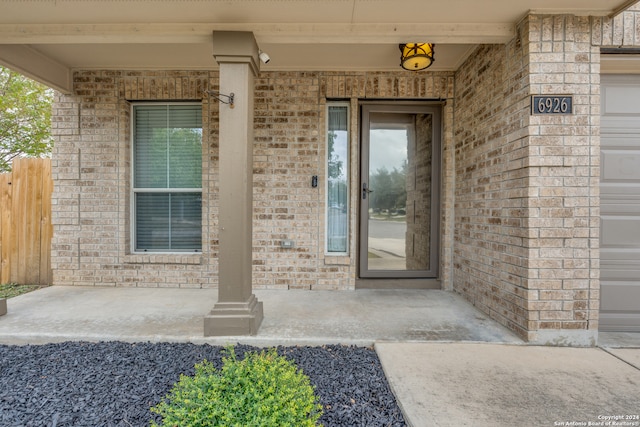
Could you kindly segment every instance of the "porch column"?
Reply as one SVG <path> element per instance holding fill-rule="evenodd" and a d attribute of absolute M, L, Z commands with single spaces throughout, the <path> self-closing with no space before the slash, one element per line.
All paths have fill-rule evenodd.
<path fill-rule="evenodd" d="M 254 99 L 254 78 L 259 72 L 258 47 L 252 32 L 213 31 L 213 54 L 219 65 L 219 90 L 222 95 L 234 94 L 233 104 L 220 104 L 219 123 L 219 278 L 218 301 L 204 320 L 204 336 L 217 336 L 256 335 L 263 318 L 263 307 L 252 292 L 252 171 Z M 228 97 L 220 96 L 223 101 L 228 101 Z"/>

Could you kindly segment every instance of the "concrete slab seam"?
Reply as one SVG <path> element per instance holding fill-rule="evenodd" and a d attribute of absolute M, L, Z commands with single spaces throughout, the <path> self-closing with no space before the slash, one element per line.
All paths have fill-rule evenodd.
<path fill-rule="evenodd" d="M 388 371 L 378 351 L 377 342 L 374 345 L 374 349 L 380 361 L 380 365 L 382 366 L 383 372 L 389 384 L 389 387 L 400 409 L 404 419 L 407 427 L 415 427 L 409 416 L 407 411 L 402 401 L 397 394 L 395 388 Z"/>
<path fill-rule="evenodd" d="M 615 354 L 608 349 L 603 347 L 597 347 L 606 353 L 612 356 L 628 365 L 637 370 L 640 371 L 640 366 L 636 366 L 636 365 L 626 360 Z"/>

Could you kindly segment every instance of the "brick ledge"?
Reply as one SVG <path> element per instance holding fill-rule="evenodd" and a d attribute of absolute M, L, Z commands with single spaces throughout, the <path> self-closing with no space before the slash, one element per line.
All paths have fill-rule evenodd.
<path fill-rule="evenodd" d="M 162 254 L 135 254 L 125 255 L 123 259 L 125 264 L 182 264 L 197 265 L 202 264 L 203 255 L 202 253 L 186 254 L 169 254 L 166 253 Z"/>

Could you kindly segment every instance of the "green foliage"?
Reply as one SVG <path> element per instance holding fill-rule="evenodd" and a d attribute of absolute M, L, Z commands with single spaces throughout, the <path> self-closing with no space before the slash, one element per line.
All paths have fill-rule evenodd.
<path fill-rule="evenodd" d="M 344 179 L 343 172 L 342 170 L 343 166 L 342 162 L 339 157 L 335 152 L 334 145 L 335 147 L 335 139 L 337 138 L 337 134 L 335 132 L 329 131 L 328 136 L 328 177 L 331 179 L 338 179 L 340 178 Z"/>
<path fill-rule="evenodd" d="M 163 128 L 155 128 L 149 141 L 145 144 L 137 143 L 136 160 L 138 167 L 137 186 L 149 188 L 200 188 L 202 184 L 202 138 L 201 129 L 177 128 L 173 129 Z"/>
<path fill-rule="evenodd" d="M 7 69 L 0 67 L 0 172 L 10 171 L 12 159 L 19 156 L 26 156 L 37 157 L 49 154 L 53 143 L 50 133 L 51 123 L 51 109 L 53 97 L 53 91 L 45 86 Z"/>
<path fill-rule="evenodd" d="M 14 297 L 33 291 L 34 291 L 42 288 L 46 286 L 36 285 L 22 285 L 11 283 L 6 284 L 0 284 L 0 298 L 10 298 Z"/>
<path fill-rule="evenodd" d="M 390 216 L 391 209 L 406 209 L 407 191 L 407 185 L 406 181 L 407 173 L 407 162 L 405 160 L 400 170 L 394 167 L 391 172 L 383 166 L 370 176 L 370 187 L 375 189 L 375 193 L 372 193 L 370 205 L 374 210 L 387 211 Z"/>
<path fill-rule="evenodd" d="M 309 380 L 295 365 L 272 349 L 258 353 L 254 352 L 247 353 L 243 360 L 238 360 L 233 349 L 229 348 L 223 360 L 223 367 L 219 371 L 207 360 L 195 365 L 195 373 L 193 377 L 182 375 L 167 397 L 150 411 L 162 416 L 162 424 L 151 423 L 151 427 L 198 427 L 221 426 L 256 427 L 289 426 L 296 427 L 315 426 L 322 412 Z"/>
<path fill-rule="evenodd" d="M 346 206 L 347 202 L 347 182 L 342 160 L 340 160 L 340 156 L 335 152 L 335 140 L 337 136 L 336 132 L 329 131 L 328 136 L 328 160 L 327 164 L 328 170 L 328 201 L 330 206 Z"/>

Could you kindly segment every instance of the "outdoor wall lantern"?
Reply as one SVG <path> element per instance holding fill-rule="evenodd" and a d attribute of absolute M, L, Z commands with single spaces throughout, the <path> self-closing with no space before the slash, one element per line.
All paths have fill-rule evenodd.
<path fill-rule="evenodd" d="M 409 43 L 405 44 L 400 44 L 399 47 L 402 53 L 401 56 L 401 64 L 402 68 L 412 71 L 417 71 L 425 69 L 432 65 L 434 58 L 434 44 L 430 43 Z"/>

